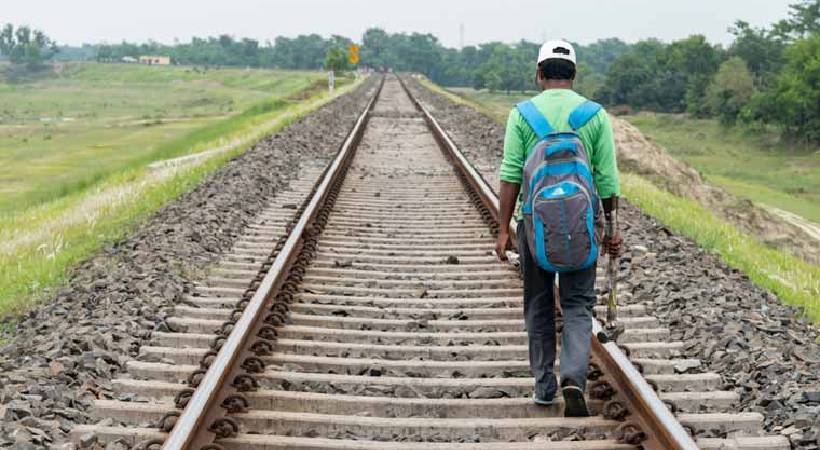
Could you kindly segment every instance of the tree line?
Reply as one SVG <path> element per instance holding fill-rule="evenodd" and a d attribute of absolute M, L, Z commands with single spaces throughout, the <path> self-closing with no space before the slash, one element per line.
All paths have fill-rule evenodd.
<path fill-rule="evenodd" d="M 645 40 L 631 45 L 627 51 L 614 60 L 606 72 L 605 81 L 595 93 L 597 99 L 609 105 L 627 105 L 635 109 L 665 112 L 686 112 L 697 117 L 716 117 L 727 126 L 740 122 L 754 126 L 771 124 L 779 127 L 787 138 L 820 144 L 820 0 L 804 0 L 791 6 L 789 17 L 766 27 L 756 28 L 743 21 L 737 21 L 729 30 L 736 38 L 728 48 L 710 44 L 703 36 L 696 35 L 668 44 L 653 40 Z"/>
<path fill-rule="evenodd" d="M 698 34 L 669 43 L 650 38 L 630 45 L 616 38 L 605 39 L 586 45 L 576 45 L 579 64 L 576 88 L 583 94 L 609 106 L 622 105 L 633 109 L 675 113 L 686 112 L 697 117 L 716 117 L 727 125 L 741 122 L 755 126 L 776 125 L 790 138 L 816 143 L 820 140 L 820 0 L 801 0 L 792 6 L 788 17 L 764 28 L 756 28 L 743 21 L 736 22 L 729 30 L 736 38 L 728 48 L 712 44 L 703 36 Z M 193 39 L 186 43 L 163 44 L 155 42 L 106 44 L 79 48 L 59 47 L 41 33 L 30 30 L 22 34 L 37 37 L 15 41 L 16 33 L 7 25 L 0 36 L 0 50 L 11 58 L 32 60 L 52 57 L 55 50 L 74 55 L 91 55 L 100 62 L 114 62 L 146 55 L 169 55 L 176 64 L 192 65 L 266 67 L 286 69 L 351 69 L 345 55 L 353 40 L 337 35 L 325 37 L 315 34 L 276 38 L 265 42 L 226 35 Z M 359 67 L 382 68 L 420 73 L 444 86 L 466 86 L 494 91 L 525 91 L 534 89 L 534 59 L 540 44 L 523 40 L 513 44 L 493 42 L 456 49 L 443 46 L 434 35 L 427 33 L 391 33 L 372 27 L 362 37 Z"/>

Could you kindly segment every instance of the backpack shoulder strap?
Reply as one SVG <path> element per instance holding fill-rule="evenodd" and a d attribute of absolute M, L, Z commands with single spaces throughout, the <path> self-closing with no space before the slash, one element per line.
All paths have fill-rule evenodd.
<path fill-rule="evenodd" d="M 531 100 L 527 100 L 517 104 L 516 108 L 532 129 L 540 141 L 550 133 L 554 131 L 548 121 Z"/>
<path fill-rule="evenodd" d="M 574 109 L 569 117 L 568 122 L 572 129 L 576 131 L 582 127 L 602 109 L 601 105 L 595 102 L 587 100 Z"/>

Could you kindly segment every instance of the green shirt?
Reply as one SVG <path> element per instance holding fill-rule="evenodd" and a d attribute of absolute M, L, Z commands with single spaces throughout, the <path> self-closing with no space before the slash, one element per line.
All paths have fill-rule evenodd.
<path fill-rule="evenodd" d="M 607 112 L 602 109 L 582 127 L 577 132 L 586 149 L 593 173 L 593 178 L 598 194 L 601 198 L 608 198 L 613 194 L 620 195 L 619 181 L 612 127 Z M 500 169 L 500 180 L 521 185 L 524 165 L 534 145 L 537 141 L 537 137 L 529 125 L 515 107 L 509 115 L 506 127 L 503 158 Z M 532 98 L 534 104 L 556 131 L 571 131 L 568 121 L 569 114 L 586 99 L 571 89 L 549 89 Z M 517 216 L 519 220 L 523 217 L 519 211 Z"/>

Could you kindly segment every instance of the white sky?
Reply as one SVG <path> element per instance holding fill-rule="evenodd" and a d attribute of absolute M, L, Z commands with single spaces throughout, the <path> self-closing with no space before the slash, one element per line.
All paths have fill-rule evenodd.
<path fill-rule="evenodd" d="M 703 33 L 713 42 L 728 44 L 732 38 L 725 30 L 738 18 L 758 26 L 767 25 L 786 16 L 789 4 L 797 0 L 509 0 L 412 0 L 408 1 L 380 0 L 313 0 L 291 1 L 256 0 L 0 0 L 0 23 L 28 24 L 44 31 L 62 44 L 155 40 L 170 43 L 176 38 L 187 42 L 192 36 L 227 34 L 264 40 L 280 35 L 289 36 L 314 32 L 324 35 L 339 34 L 358 40 L 366 28 L 377 25 L 391 32 L 432 32 L 447 46 L 459 46 L 459 24 L 464 23 L 466 45 L 494 41 L 515 42 L 522 38 L 532 41 L 558 37 L 584 43 L 607 37 L 619 37 L 629 42 L 648 37 L 655 37 L 668 41 L 696 33 Z"/>

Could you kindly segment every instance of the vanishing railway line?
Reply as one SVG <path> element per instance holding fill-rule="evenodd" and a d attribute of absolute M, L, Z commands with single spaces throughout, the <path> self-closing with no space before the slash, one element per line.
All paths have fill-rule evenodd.
<path fill-rule="evenodd" d="M 113 381 L 121 399 L 97 401 L 95 413 L 116 423 L 78 427 L 71 433 L 77 443 L 92 432 L 101 442 L 122 441 L 145 448 L 164 444 L 165 448 L 356 449 L 586 449 L 681 448 L 789 449 L 787 439 L 761 436 L 762 415 L 732 412 L 738 395 L 722 390 L 719 374 L 686 372 L 693 362 L 676 357 L 683 343 L 669 341 L 669 333 L 638 304 L 620 310 L 626 329 L 618 345 L 594 342 L 590 406 L 597 415 L 587 418 L 563 418 L 561 401 L 548 408 L 533 406 L 518 274 L 511 266 L 497 262 L 492 253 L 496 199 L 490 190 L 421 105 L 415 102 L 396 77 L 385 79 L 330 167 L 304 170 L 289 192 L 281 193 L 201 287 L 174 310 L 169 332 L 156 332 L 138 360 L 128 364 L 128 377 Z"/>

